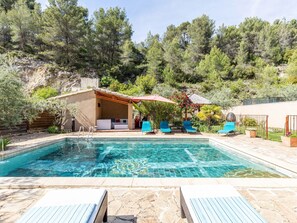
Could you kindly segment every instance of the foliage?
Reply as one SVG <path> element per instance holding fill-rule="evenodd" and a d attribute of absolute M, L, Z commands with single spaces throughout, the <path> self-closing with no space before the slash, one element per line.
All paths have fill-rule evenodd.
<path fill-rule="evenodd" d="M 153 123 L 154 128 L 159 128 L 159 125 L 161 121 L 165 120 L 169 121 L 173 121 L 176 117 L 180 117 L 179 110 L 175 104 L 166 103 L 162 102 L 155 101 L 151 102 L 147 101 L 142 101 L 140 105 L 136 104 L 134 104 L 135 108 L 145 116 L 149 116 L 151 120 Z"/>
<path fill-rule="evenodd" d="M 232 69 L 231 62 L 227 55 L 224 54 L 221 50 L 216 47 L 213 47 L 210 52 L 210 54 L 205 56 L 205 59 L 200 62 L 198 68 L 197 66 L 197 71 L 203 78 L 204 79 L 208 79 L 214 82 L 218 81 L 219 80 L 223 80 L 230 79 L 231 69 Z"/>
<path fill-rule="evenodd" d="M 11 140 L 9 138 L 3 137 L 1 138 L 0 139 L 0 144 L 1 148 L 0 146 L 1 150 L 2 151 L 6 150 L 7 145 L 11 143 Z"/>
<path fill-rule="evenodd" d="M 49 128 L 48 126 L 48 130 L 47 128 L 48 133 L 53 134 L 58 134 L 60 131 L 58 126 L 50 126 Z"/>
<path fill-rule="evenodd" d="M 33 94 L 33 96 L 34 96 L 40 99 L 47 99 L 51 97 L 57 96 L 58 95 L 58 91 L 56 89 L 49 86 L 45 87 L 43 87 L 36 90 Z"/>
<path fill-rule="evenodd" d="M 291 132 L 287 132 L 286 135 L 286 137 L 295 138 L 297 137 L 297 136 L 296 132 L 295 134 Z"/>
<path fill-rule="evenodd" d="M 219 124 L 223 119 L 223 115 L 221 109 L 221 107 L 216 105 L 205 105 L 201 107 L 199 113 L 198 111 L 197 117 L 207 125 L 210 130 L 210 126 L 213 125 Z"/>
<path fill-rule="evenodd" d="M 193 112 L 197 109 L 197 105 L 193 104 L 190 100 L 188 96 L 185 92 L 177 92 L 170 98 L 175 102 L 176 102 L 179 108 L 180 108 L 181 114 L 181 116 L 183 112 L 184 113 L 186 118 L 188 113 L 193 114 Z"/>
<path fill-rule="evenodd" d="M 141 90 L 143 92 L 146 94 L 152 93 L 151 92 L 153 88 L 154 88 L 157 83 L 157 81 L 154 75 L 152 75 L 148 74 L 148 75 L 139 76 L 136 80 L 135 82 L 136 86 L 138 86 Z"/>
<path fill-rule="evenodd" d="M 41 59 L 52 67 L 57 66 L 64 71 L 72 71 L 92 76 L 96 75 L 101 78 L 101 86 L 110 88 L 125 94 L 134 95 L 150 94 L 154 92 L 162 92 L 157 86 L 169 86 L 182 90 L 190 92 L 191 88 L 203 93 L 224 107 L 228 107 L 240 103 L 243 99 L 264 96 L 278 96 L 292 99 L 296 98 L 295 90 L 297 83 L 296 73 L 297 24 L 296 20 L 277 19 L 271 23 L 255 17 L 247 18 L 238 26 L 228 26 L 222 25 L 215 28 L 215 21 L 205 14 L 190 21 L 175 25 L 169 25 L 165 33 L 153 35 L 149 33 L 147 39 L 139 43 L 134 43 L 131 38 L 133 31 L 125 10 L 117 7 L 108 9 L 98 8 L 93 16 L 89 16 L 86 8 L 78 4 L 78 0 L 50 0 L 48 5 L 42 12 L 41 5 L 32 0 L 0 0 L 0 53 L 15 55 L 19 58 L 30 57 Z M 170 90 L 166 87 L 166 95 L 171 95 Z M 51 73 L 56 74 L 56 69 L 49 69 Z M 284 70 L 287 76 L 282 75 Z"/>
<path fill-rule="evenodd" d="M 50 113 L 55 116 L 54 126 L 58 126 L 60 132 L 64 130 L 64 127 L 67 122 L 69 117 L 72 117 L 76 115 L 77 111 L 77 107 L 73 104 L 68 104 L 65 100 L 53 99 L 49 99 L 47 102 L 47 111 Z"/>
<path fill-rule="evenodd" d="M 116 7 L 114 8 L 110 8 L 106 10 L 102 8 L 94 12 L 94 20 L 92 26 L 94 33 L 92 33 L 92 41 L 90 42 L 92 50 L 91 56 L 95 59 L 94 62 L 96 65 L 106 69 L 107 73 L 112 77 L 116 77 L 120 75 L 117 68 L 121 62 L 126 66 L 133 61 L 133 57 L 131 43 L 126 41 L 131 40 L 132 32 L 132 28 L 127 18 L 125 10 Z"/>
<path fill-rule="evenodd" d="M 243 125 L 249 127 L 254 127 L 258 125 L 256 120 L 254 118 L 246 117 L 243 119 Z"/>
<path fill-rule="evenodd" d="M 14 126 L 23 122 L 23 120 L 30 116 L 30 102 L 27 95 L 24 93 L 23 84 L 21 80 L 18 72 L 15 67 L 11 63 L 11 61 L 7 61 L 1 56 L 0 71 L 0 120 L 1 124 L 7 127 Z"/>
<path fill-rule="evenodd" d="M 288 68 L 287 66 L 286 72 L 288 75 L 288 82 L 292 84 L 297 84 L 297 50 L 295 50 L 291 57 L 289 59 L 288 64 Z"/>
<path fill-rule="evenodd" d="M 179 91 L 178 90 L 164 83 L 160 84 L 155 85 L 151 93 L 154 94 L 156 94 L 162 96 L 166 98 L 170 98 L 175 94 Z"/>
<path fill-rule="evenodd" d="M 77 5 L 77 0 L 49 0 L 49 6 L 45 10 L 42 17 L 43 23 L 43 28 L 40 36 L 43 42 L 48 46 L 43 53 L 45 56 L 57 62 L 58 64 L 70 66 L 70 67 L 75 65 L 78 66 L 77 62 L 81 61 L 83 55 L 81 50 L 85 42 L 85 38 L 87 31 L 87 21 L 88 11 L 84 8 Z"/>

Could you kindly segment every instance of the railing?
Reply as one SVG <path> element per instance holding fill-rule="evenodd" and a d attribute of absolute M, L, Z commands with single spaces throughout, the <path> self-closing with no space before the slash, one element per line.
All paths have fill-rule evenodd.
<path fill-rule="evenodd" d="M 95 132 L 95 127 L 91 126 L 90 125 L 87 138 L 91 138 L 89 137 L 93 138 L 94 130 Z"/>
<path fill-rule="evenodd" d="M 257 127 L 256 125 L 257 131 L 257 136 L 262 138 L 264 139 L 268 139 L 268 115 L 251 115 L 245 114 L 243 115 L 236 115 L 237 124 L 240 131 L 244 132 L 245 130 L 248 126 L 246 126 L 244 125 L 244 121 L 246 118 L 250 118 L 254 119 L 257 123 Z"/>
<path fill-rule="evenodd" d="M 297 115 L 288 115 L 286 116 L 285 129 L 285 134 L 289 134 L 287 133 L 291 132 L 291 134 L 297 134 Z"/>
<path fill-rule="evenodd" d="M 83 135 L 85 131 L 85 130 L 84 126 L 80 126 L 78 136 L 81 136 L 81 133 Z"/>
<path fill-rule="evenodd" d="M 285 100 L 285 98 L 281 97 L 275 97 L 271 98 L 255 98 L 247 99 L 243 100 L 243 105 L 249 105 L 258 104 L 269 103 L 284 102 Z"/>

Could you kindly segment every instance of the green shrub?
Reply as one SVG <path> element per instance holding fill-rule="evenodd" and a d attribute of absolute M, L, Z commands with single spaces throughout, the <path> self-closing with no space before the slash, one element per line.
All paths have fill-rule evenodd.
<path fill-rule="evenodd" d="M 58 91 L 56 89 L 49 86 L 47 87 L 43 87 L 36 90 L 33 94 L 33 96 L 37 96 L 35 97 L 42 99 L 47 99 L 51 97 L 57 96 L 58 95 Z"/>
<path fill-rule="evenodd" d="M 51 126 L 49 127 L 48 127 L 47 131 L 49 132 L 47 133 L 56 134 L 60 133 L 59 128 L 56 126 Z"/>
<path fill-rule="evenodd" d="M 246 117 L 245 119 L 244 117 L 243 124 L 245 126 L 253 127 L 257 126 L 257 121 L 253 118 Z"/>
<path fill-rule="evenodd" d="M 1 150 L 2 151 L 6 150 L 7 145 L 11 143 L 10 139 L 8 138 L 0 138 L 0 144 L 1 148 L 0 146 Z"/>

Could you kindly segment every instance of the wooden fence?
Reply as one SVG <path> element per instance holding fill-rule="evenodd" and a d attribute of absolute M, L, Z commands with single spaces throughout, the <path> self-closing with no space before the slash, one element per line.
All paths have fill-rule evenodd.
<path fill-rule="evenodd" d="M 285 129 L 285 134 L 288 134 L 290 132 L 293 134 L 297 134 L 297 115 L 288 115 L 286 116 Z"/>
<path fill-rule="evenodd" d="M 262 138 L 264 139 L 268 139 L 268 115 L 251 115 L 246 114 L 242 115 L 236 115 L 237 124 L 240 130 L 241 129 L 243 132 L 247 127 L 246 125 L 245 127 L 243 123 L 245 118 L 250 118 L 254 119 L 257 123 L 257 136 Z"/>
<path fill-rule="evenodd" d="M 20 124 L 10 128 L 8 128 L 0 124 L 0 135 L 4 135 L 13 134 L 23 133 L 27 132 L 28 128 L 28 123 L 29 122 L 25 121 L 24 122 Z"/>
<path fill-rule="evenodd" d="M 53 125 L 54 120 L 54 116 L 47 112 L 44 112 L 38 115 L 40 116 L 31 123 L 28 123 L 28 121 L 22 121 L 24 122 L 12 128 L 8 128 L 0 124 L 0 135 L 16 134 L 28 132 L 26 131 L 31 130 L 44 130 L 48 128 L 49 126 Z"/>
<path fill-rule="evenodd" d="M 29 124 L 29 128 L 30 130 L 39 129 L 46 129 L 50 126 L 53 125 L 54 120 L 54 116 L 51 114 L 47 112 L 42 112 L 44 113 L 39 114 L 39 117 L 33 121 L 33 122 Z"/>

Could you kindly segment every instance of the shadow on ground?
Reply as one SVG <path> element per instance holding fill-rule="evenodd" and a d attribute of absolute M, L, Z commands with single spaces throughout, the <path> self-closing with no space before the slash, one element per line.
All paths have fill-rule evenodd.
<path fill-rule="evenodd" d="M 137 217 L 135 217 L 132 215 L 123 215 L 121 216 L 108 216 L 108 221 L 106 222 L 111 223 L 137 223 Z"/>

